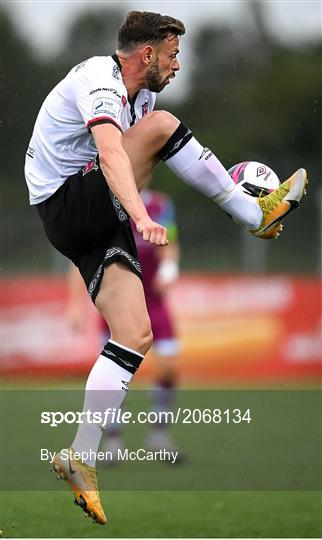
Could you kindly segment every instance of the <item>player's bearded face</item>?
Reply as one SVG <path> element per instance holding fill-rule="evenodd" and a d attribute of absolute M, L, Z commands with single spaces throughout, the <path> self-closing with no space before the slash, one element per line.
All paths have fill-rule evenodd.
<path fill-rule="evenodd" d="M 161 92 L 167 83 L 167 77 L 162 77 L 159 64 L 159 59 L 158 56 L 151 65 L 148 70 L 146 74 L 146 79 L 149 90 L 153 92 L 157 92 L 157 93 Z"/>
<path fill-rule="evenodd" d="M 162 91 L 166 85 L 170 84 L 170 79 L 174 78 L 175 72 L 179 70 L 180 66 L 177 57 L 179 50 L 179 41 L 178 36 L 171 36 L 171 35 L 164 39 L 160 46 L 155 51 L 156 55 L 154 60 L 149 67 L 146 73 L 146 79 L 147 87 L 149 90 L 157 93 Z"/>

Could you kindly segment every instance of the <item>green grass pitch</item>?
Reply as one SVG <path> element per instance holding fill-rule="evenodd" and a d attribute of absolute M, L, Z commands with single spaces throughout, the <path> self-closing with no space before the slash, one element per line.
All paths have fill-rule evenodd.
<path fill-rule="evenodd" d="M 292 436 L 305 441 L 293 464 L 303 474 L 304 488 L 285 491 L 273 489 L 280 476 L 273 477 L 270 490 L 242 490 L 223 488 L 223 478 L 219 475 L 222 486 L 210 483 L 207 491 L 201 490 L 197 474 L 193 474 L 192 468 L 198 467 L 201 475 L 209 475 L 210 466 L 218 467 L 218 455 L 208 457 L 207 450 L 194 461 L 195 449 L 191 454 L 191 459 L 172 470 L 170 464 L 158 463 L 154 469 L 161 479 L 170 475 L 173 479 L 170 487 L 163 490 L 145 490 L 142 475 L 147 474 L 146 464 L 136 468 L 126 462 L 110 470 L 102 469 L 99 476 L 102 502 L 109 521 L 106 526 L 94 525 L 73 502 L 73 495 L 64 483 L 59 484 L 49 473 L 49 463 L 43 463 L 39 474 L 32 472 L 37 470 L 38 452 L 30 476 L 24 464 L 19 463 L 18 478 L 24 487 L 19 490 L 9 490 L 1 492 L 1 535 L 6 538 L 125 538 L 203 537 L 222 538 L 320 538 L 322 534 L 322 492 L 305 488 L 311 481 L 312 470 L 320 471 L 319 467 L 309 467 L 320 450 L 310 452 L 312 444 L 308 437 L 302 437 L 301 430 L 306 417 L 295 416 L 288 427 L 282 423 L 276 434 L 275 422 L 269 422 L 270 418 L 281 414 L 282 405 L 278 405 L 278 395 L 265 406 L 263 394 L 254 401 L 256 423 L 252 431 L 246 426 L 229 430 L 224 426 L 213 428 L 214 438 L 210 439 L 210 426 L 196 426 L 196 431 L 178 425 L 178 440 L 183 447 L 199 441 L 207 448 L 212 448 L 226 436 L 250 449 L 250 460 L 244 459 L 244 467 L 251 466 L 255 473 L 253 484 L 261 470 L 261 461 L 254 458 L 256 448 L 272 447 L 278 443 L 287 453 L 275 464 L 279 466 L 278 475 L 283 474 L 287 483 Z M 39 408 L 46 407 L 36 393 L 23 392 L 20 387 L 19 393 L 2 397 L 4 428 L 2 474 L 7 464 L 18 463 L 19 457 L 28 455 L 45 440 L 49 448 L 58 450 L 62 441 L 70 441 L 76 426 L 69 426 L 68 434 L 39 426 Z M 49 409 L 76 410 L 82 402 L 83 390 L 53 394 L 50 385 L 45 404 Z M 209 398 L 225 402 L 226 394 L 202 392 L 183 395 L 180 399 L 195 406 L 207 406 Z M 128 429 L 127 436 L 129 445 L 143 444 L 145 431 L 139 433 L 137 425 Z M 137 393 L 138 408 L 147 408 L 147 398 Z M 250 398 L 249 392 L 237 396 L 246 406 Z M 118 491 L 117 480 L 123 476 L 127 481 Z M 186 477 L 188 490 L 179 489 Z M 261 425 L 265 427 L 258 438 L 256 434 Z M 136 393 L 129 400 L 135 406 Z M 42 476 L 44 480 L 40 490 L 38 484 Z M 26 491 L 26 486 L 31 484 L 34 489 Z M 225 452 L 232 446 L 229 441 Z M 313 431 L 308 425 L 308 434 Z M 135 490 L 139 484 L 142 490 Z M 234 452 L 229 457 L 234 460 Z M 269 474 L 275 475 L 273 468 Z M 28 443 L 33 437 L 34 443 Z"/>
<path fill-rule="evenodd" d="M 108 515 L 109 522 L 105 527 L 94 524 L 82 514 L 81 510 L 72 504 L 73 496 L 67 489 L 62 492 L 11 492 L 3 493 L 3 503 L 4 507 L 2 528 L 4 537 L 69 537 L 73 538 L 162 537 L 215 537 L 219 538 L 236 537 L 272 538 L 276 537 L 307 538 L 322 537 L 322 506 L 321 493 L 315 492 L 290 493 L 286 492 L 133 492 L 102 492 L 102 501 Z"/>

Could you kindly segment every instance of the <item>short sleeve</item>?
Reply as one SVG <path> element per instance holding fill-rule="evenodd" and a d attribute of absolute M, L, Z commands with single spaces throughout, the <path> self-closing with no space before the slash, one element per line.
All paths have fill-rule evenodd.
<path fill-rule="evenodd" d="M 122 131 L 121 118 L 122 110 L 126 102 L 126 98 L 124 94 L 124 87 L 122 82 L 111 77 L 107 77 L 97 76 L 94 70 L 84 70 L 79 78 L 79 84 L 77 85 L 76 100 L 76 105 L 85 123 L 89 130 L 96 125 L 104 123 L 111 123 L 115 125 Z"/>

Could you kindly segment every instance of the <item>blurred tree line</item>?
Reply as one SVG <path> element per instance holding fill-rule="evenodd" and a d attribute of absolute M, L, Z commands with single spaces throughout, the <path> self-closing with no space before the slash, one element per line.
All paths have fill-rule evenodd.
<path fill-rule="evenodd" d="M 272 167 L 283 181 L 298 167 L 305 166 L 310 174 L 311 184 L 308 197 L 301 210 L 301 219 L 291 217 L 287 224 L 288 234 L 283 236 L 278 243 L 269 243 L 269 270 L 317 271 L 319 242 L 318 236 L 319 220 L 317 196 L 321 197 L 321 127 L 320 106 L 322 95 L 322 41 L 297 45 L 283 44 L 271 35 L 261 11 L 259 3 L 253 3 L 254 22 L 253 29 L 207 26 L 201 27 L 193 38 L 191 63 L 192 69 L 187 96 L 180 104 L 168 104 L 160 94 L 157 107 L 170 110 L 189 126 L 204 145 L 208 145 L 228 168 L 239 161 L 252 160 L 262 161 Z M 82 14 L 71 26 L 67 41 L 59 54 L 45 60 L 35 55 L 33 49 L 17 33 L 8 14 L 2 9 L 0 15 L 0 26 L 2 61 L 2 124 L 5 130 L 1 142 L 3 156 L 1 173 L 4 196 L 1 203 L 2 227 L 6 232 L 7 245 L 15 255 L 15 264 L 25 264 L 26 257 L 35 267 L 39 266 L 40 249 L 47 249 L 35 212 L 29 209 L 23 174 L 24 156 L 38 110 L 49 91 L 75 64 L 91 56 L 109 54 L 115 51 L 116 33 L 124 14 L 114 10 Z M 216 270 L 238 270 L 240 266 L 240 238 L 238 229 L 213 203 L 194 193 L 162 165 L 157 168 L 153 185 L 171 194 L 175 200 L 181 232 L 185 266 L 191 268 L 206 268 Z M 185 39 L 190 39 L 188 27 Z"/>

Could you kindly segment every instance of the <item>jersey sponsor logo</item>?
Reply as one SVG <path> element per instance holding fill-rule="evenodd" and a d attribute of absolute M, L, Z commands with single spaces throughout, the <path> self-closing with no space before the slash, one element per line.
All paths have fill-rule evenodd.
<path fill-rule="evenodd" d="M 142 103 L 142 117 L 148 113 L 148 105 L 149 103 L 148 98 L 144 103 L 143 105 Z"/>
<path fill-rule="evenodd" d="M 124 108 L 125 107 L 127 103 L 127 99 L 123 94 L 122 98 L 122 102 Z"/>
<path fill-rule="evenodd" d="M 121 95 L 118 93 L 116 89 L 113 88 L 109 88 L 101 87 L 90 91 L 89 95 L 92 95 L 100 91 L 105 92 L 113 93 L 115 95 L 119 98 L 121 99 Z"/>
<path fill-rule="evenodd" d="M 87 164 L 82 170 L 82 172 L 83 176 L 94 170 L 97 171 L 99 167 L 98 166 L 96 160 L 96 155 L 94 159 L 93 159 L 89 162 Z"/>
<path fill-rule="evenodd" d="M 115 99 L 111 97 L 100 97 L 95 100 L 93 104 L 93 116 L 99 116 L 103 114 L 106 114 L 114 118 L 118 118 L 120 111 L 121 106 L 120 102 Z"/>

